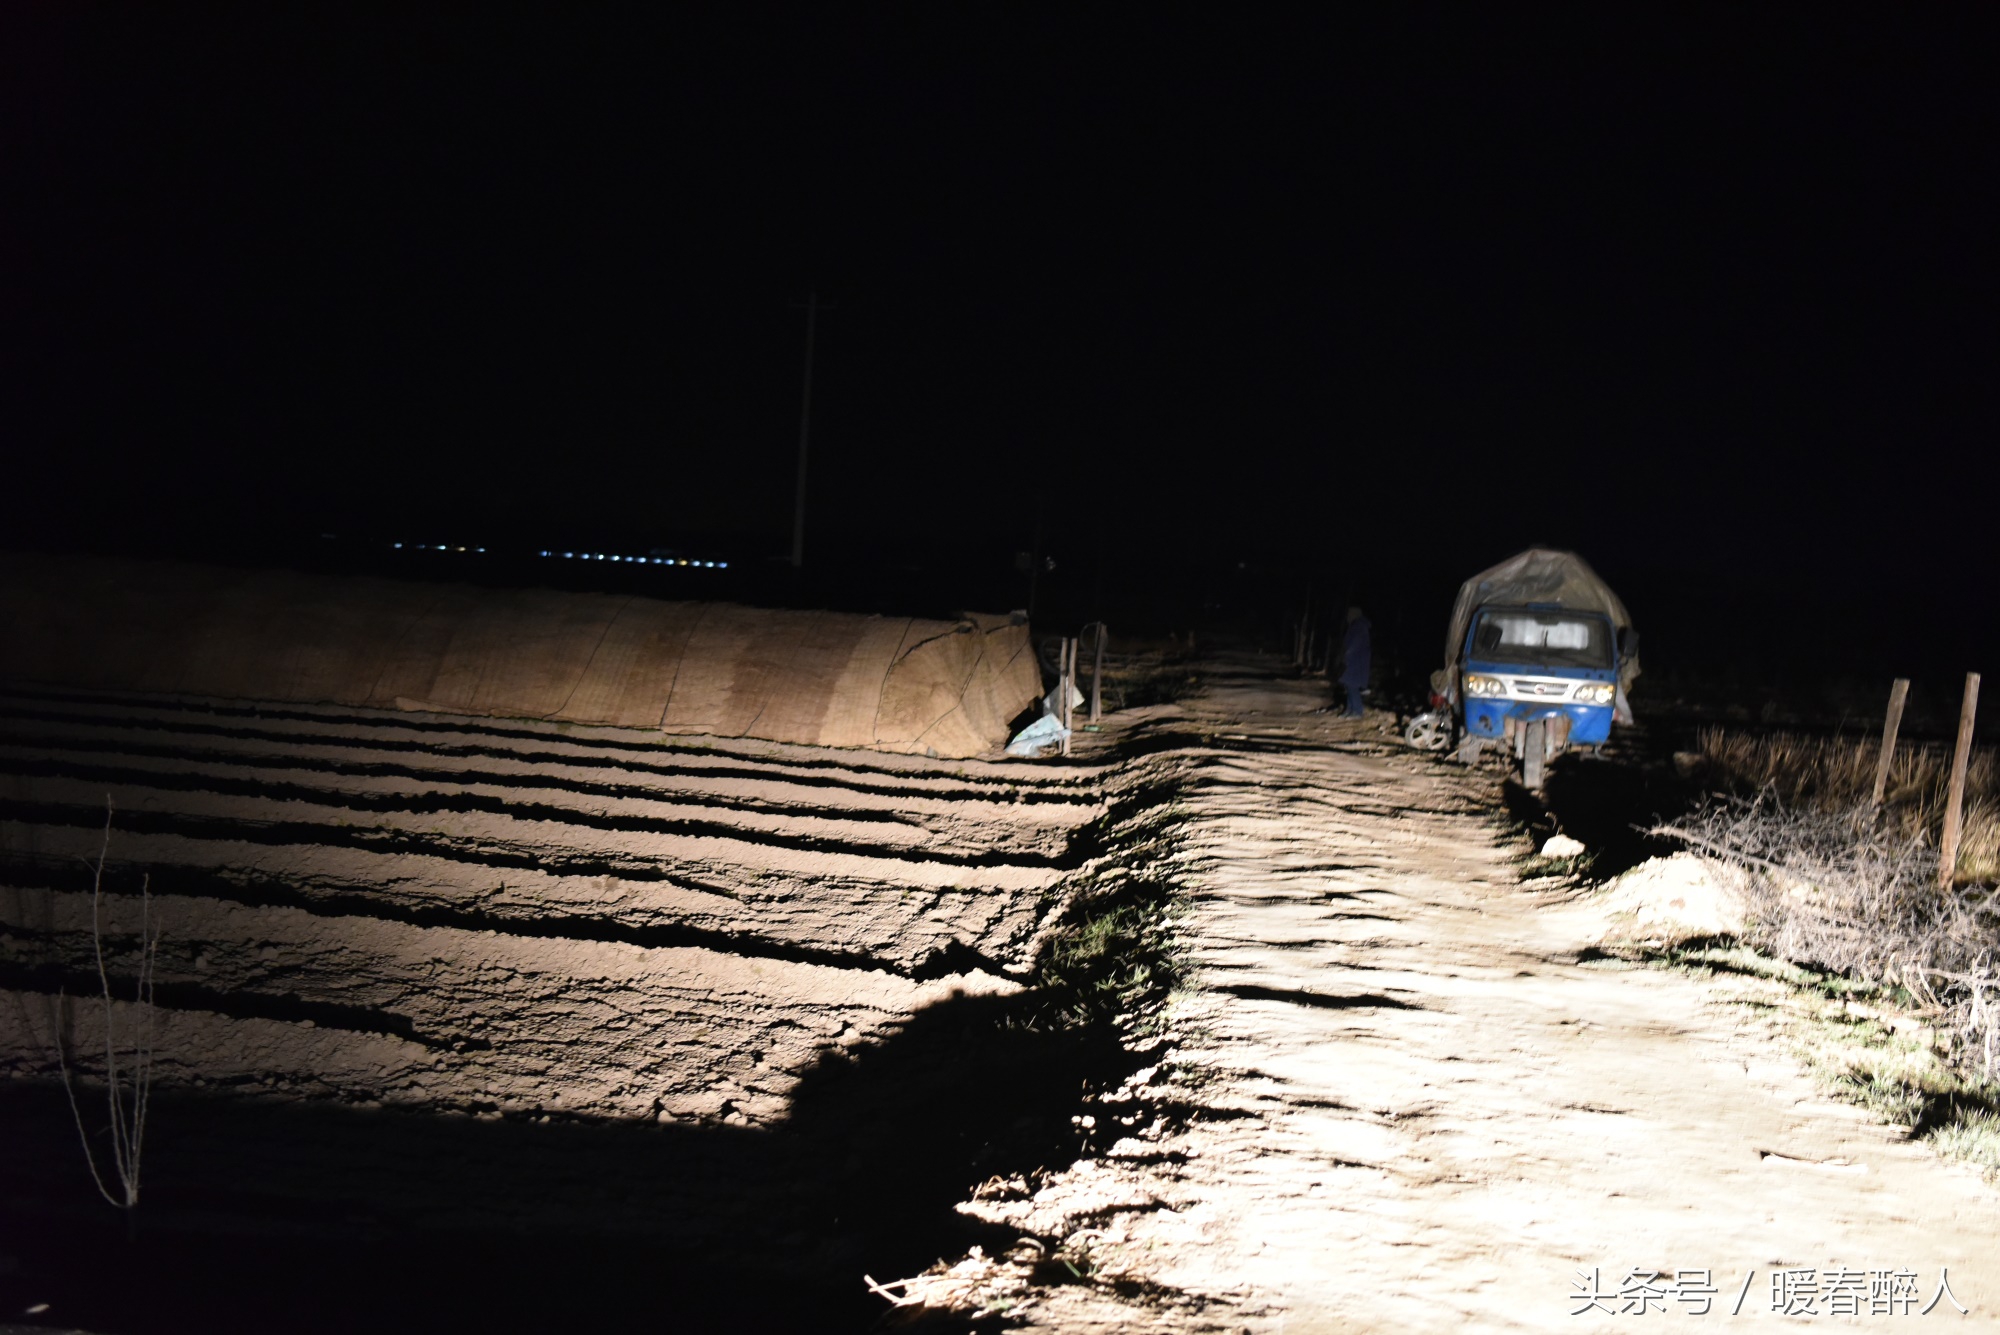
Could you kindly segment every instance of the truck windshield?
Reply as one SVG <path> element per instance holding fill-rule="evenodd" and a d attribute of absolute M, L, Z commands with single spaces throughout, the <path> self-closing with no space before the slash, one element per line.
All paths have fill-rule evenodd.
<path fill-rule="evenodd" d="M 1609 624 L 1601 618 L 1556 611 L 1504 609 L 1482 611 L 1472 633 L 1472 658 L 1531 667 L 1539 666 L 1608 669 L 1614 665 Z"/>

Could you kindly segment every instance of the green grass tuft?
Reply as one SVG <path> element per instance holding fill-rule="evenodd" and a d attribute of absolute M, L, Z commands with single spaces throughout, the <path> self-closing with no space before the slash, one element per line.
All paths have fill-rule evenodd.
<path fill-rule="evenodd" d="M 1966 1162 L 1980 1169 L 1988 1180 L 2000 1185 L 2000 1086 L 1955 1068 L 1909 994 L 1901 988 L 1803 967 L 1742 945 L 1708 945 L 1648 952 L 1647 961 L 1707 978 L 1732 975 L 1772 985 L 1759 992 L 1730 997 L 1732 1004 L 1775 1019 L 1820 1087 L 1831 1096 L 1865 1108 L 1932 1147 L 1944 1158 Z"/>

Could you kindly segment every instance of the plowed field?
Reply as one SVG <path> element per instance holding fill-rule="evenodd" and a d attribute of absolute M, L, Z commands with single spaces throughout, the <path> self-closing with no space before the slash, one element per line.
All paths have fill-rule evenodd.
<path fill-rule="evenodd" d="M 680 1295 L 699 1309 L 871 1311 L 854 1269 L 963 1189 L 976 1158 L 1069 1135 L 1085 1059 L 1013 1023 L 1010 1012 L 1061 900 L 1065 876 L 1100 855 L 1107 793 L 1091 767 L 949 761 L 739 741 L 706 744 L 628 730 L 326 707 L 274 706 L 17 689 L 0 694 L 0 1037 L 11 1223 L 65 1242 L 76 1265 L 111 1246 L 60 1086 L 58 1046 L 91 1074 L 102 1066 L 104 1023 L 92 951 L 93 865 L 108 840 L 102 932 L 122 1044 L 142 1017 L 130 1003 L 145 884 L 160 938 L 154 1030 L 157 1086 L 138 1223 L 153 1239 L 145 1257 L 201 1252 L 200 1238 L 227 1237 L 267 1264 L 369 1267 L 421 1236 L 487 1288 L 446 1282 L 437 1303 L 491 1307 L 507 1261 L 598 1238 L 628 1308 L 682 1284 L 692 1256 L 736 1274 L 765 1260 L 793 1277 L 775 1293 Z M 102 1319 L 170 1327 L 166 1301 L 110 1305 Z M 819 1264 L 844 1280 L 837 1302 L 811 1286 Z M 1004 1098 L 968 1088 L 1020 1067 Z M 268 1250 L 278 1234 L 313 1240 L 305 1252 Z M 39 1243 L 14 1237 L 36 1265 L 52 1265 Z M 93 1134 L 107 1120 L 84 1087 Z M 347 1281 L 379 1294 L 379 1274 Z"/>

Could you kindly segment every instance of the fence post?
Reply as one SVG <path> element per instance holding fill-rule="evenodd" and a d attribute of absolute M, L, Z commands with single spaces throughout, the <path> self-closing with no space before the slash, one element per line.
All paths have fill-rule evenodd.
<path fill-rule="evenodd" d="M 1101 621 L 1096 624 L 1092 688 L 1090 696 L 1089 721 L 1094 725 L 1099 723 L 1101 715 L 1101 681 L 1106 638 L 1106 629 Z"/>
<path fill-rule="evenodd" d="M 1064 731 L 1061 747 L 1061 754 L 1067 756 L 1071 754 L 1070 732 L 1073 722 L 1071 699 L 1075 672 L 1076 650 L 1077 640 L 1065 636 L 1062 643 L 1061 666 L 1058 685 L 1059 697 L 1059 720 Z"/>
<path fill-rule="evenodd" d="M 1902 714 L 1905 706 L 1909 685 L 1909 679 L 1898 678 L 1893 680 L 1870 803 L 1871 807 L 1879 807 L 1884 799 Z"/>
<path fill-rule="evenodd" d="M 1948 792 L 1943 833 L 1940 846 L 1940 886 L 1949 891 L 1955 880 L 1956 861 L 1961 832 L 1962 806 L 1981 674 L 1967 673 Z"/>

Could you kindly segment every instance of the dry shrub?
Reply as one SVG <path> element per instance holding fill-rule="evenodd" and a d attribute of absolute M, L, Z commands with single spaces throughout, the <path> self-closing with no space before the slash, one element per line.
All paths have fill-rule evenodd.
<path fill-rule="evenodd" d="M 1735 883 L 1749 910 L 1752 942 L 1783 959 L 1905 989 L 1930 1016 L 1958 1062 L 1989 1081 L 2000 1079 L 2000 891 L 1990 886 L 1939 886 L 1937 845 L 1922 823 L 1873 810 L 1863 802 L 1841 806 L 1832 792 L 1802 794 L 1803 802 L 1786 802 L 1775 780 L 1754 798 L 1719 794 L 1675 825 L 1656 829 L 1703 854 Z M 1818 772 L 1837 775 L 1837 754 Z"/>
<path fill-rule="evenodd" d="M 1752 735 L 1709 727 L 1698 734 L 1697 747 L 1705 778 L 1722 791 L 1739 795 L 1771 793 L 1786 806 L 1840 815 L 1863 808 L 1872 794 L 1880 741 L 1811 737 L 1787 733 Z M 1878 825 L 1883 832 L 1938 843 L 1943 825 L 1951 761 L 1951 749 L 1940 745 L 1902 743 L 1893 757 Z M 1990 884 L 2000 879 L 2000 767 L 1993 749 L 1974 749 L 1968 767 L 1962 836 L 1954 874 L 1961 881 Z"/>

